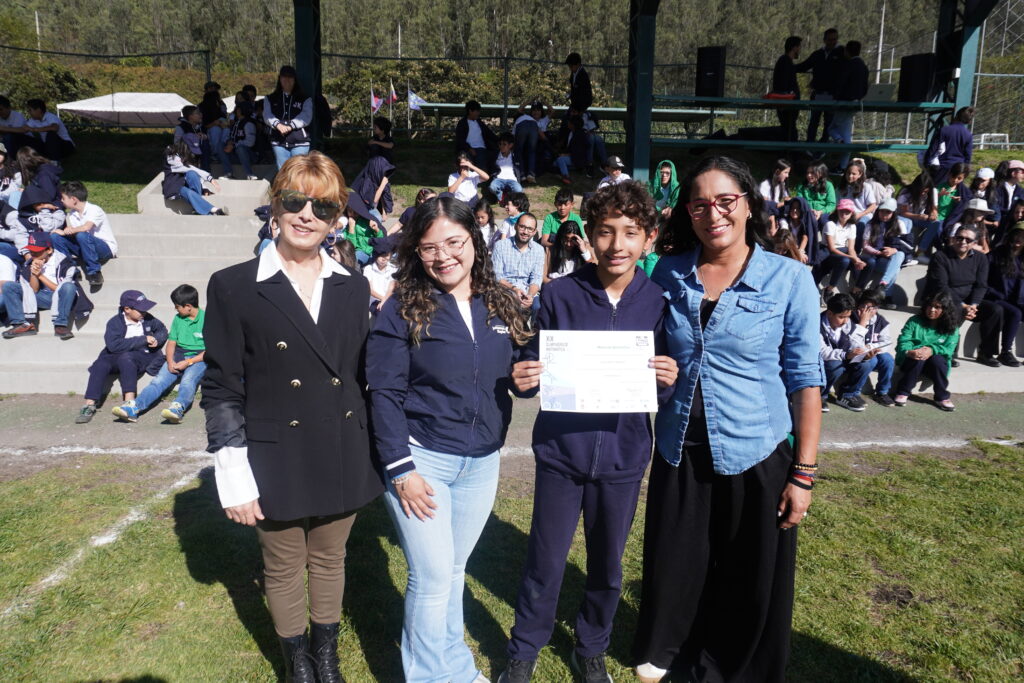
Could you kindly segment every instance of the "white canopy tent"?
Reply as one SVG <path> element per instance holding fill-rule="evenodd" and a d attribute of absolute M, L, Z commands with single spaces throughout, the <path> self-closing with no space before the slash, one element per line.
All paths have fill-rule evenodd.
<path fill-rule="evenodd" d="M 192 103 L 176 93 L 153 93 L 119 92 L 69 103 L 57 104 L 58 112 L 78 115 L 105 123 L 128 127 L 151 127 L 170 128 L 177 124 L 182 107 Z"/>

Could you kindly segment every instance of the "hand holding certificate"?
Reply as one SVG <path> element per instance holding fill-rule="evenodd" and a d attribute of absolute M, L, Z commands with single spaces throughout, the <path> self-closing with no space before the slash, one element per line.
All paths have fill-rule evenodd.
<path fill-rule="evenodd" d="M 569 331 L 545 330 L 540 332 L 540 361 L 543 367 L 540 376 L 541 409 L 548 411 L 606 413 L 652 412 L 657 410 L 657 382 L 659 374 L 650 362 L 655 353 L 653 335 L 650 331 Z"/>

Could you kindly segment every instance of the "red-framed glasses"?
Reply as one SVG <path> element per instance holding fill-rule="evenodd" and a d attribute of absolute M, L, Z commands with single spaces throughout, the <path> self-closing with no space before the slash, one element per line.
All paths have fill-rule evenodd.
<path fill-rule="evenodd" d="M 711 207 L 714 206 L 722 217 L 728 215 L 735 210 L 741 197 L 747 196 L 747 192 L 740 194 L 725 194 L 719 195 L 712 201 L 701 199 L 691 201 L 686 204 L 686 208 L 692 219 L 699 220 L 709 216 L 711 211 Z"/>

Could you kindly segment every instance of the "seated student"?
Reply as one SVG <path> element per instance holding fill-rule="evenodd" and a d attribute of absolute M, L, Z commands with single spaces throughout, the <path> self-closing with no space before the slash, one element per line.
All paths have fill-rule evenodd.
<path fill-rule="evenodd" d="M 648 183 L 648 190 L 655 201 L 655 208 L 659 215 L 666 219 L 670 218 L 673 210 L 677 205 L 680 185 L 678 181 L 674 163 L 669 160 L 664 160 L 657 166 L 658 170 Z"/>
<path fill-rule="evenodd" d="M 855 249 L 856 227 L 852 219 L 854 208 L 853 202 L 847 198 L 839 201 L 835 213 L 831 215 L 824 229 L 824 242 L 828 256 L 817 266 L 814 276 L 817 283 L 828 276 L 829 280 L 823 295 L 826 300 L 838 292 L 838 286 L 844 276 L 850 268 L 859 271 L 866 267 L 866 263 L 859 258 Z"/>
<path fill-rule="evenodd" d="M 498 200 L 499 205 L 504 207 L 508 197 L 513 193 L 522 193 L 523 189 L 518 179 L 513 156 L 513 150 L 515 139 L 511 133 L 503 133 L 499 139 L 499 149 L 495 163 L 499 173 L 492 177 L 489 188 Z"/>
<path fill-rule="evenodd" d="M 356 256 L 355 248 L 350 241 L 343 239 L 337 239 L 335 244 L 327 249 L 327 253 L 337 262 L 355 272 L 358 268 L 358 263 Z"/>
<path fill-rule="evenodd" d="M 866 405 L 860 395 L 860 390 L 867 378 L 867 367 L 860 362 L 868 351 L 864 346 L 865 328 L 861 325 L 855 325 L 851 320 L 856 303 L 851 295 L 837 292 L 826 301 L 826 310 L 821 313 L 820 328 L 821 341 L 820 354 L 825 372 L 825 383 L 821 390 L 822 413 L 829 412 L 828 402 L 830 389 L 845 374 L 846 380 L 842 386 L 836 388 L 836 404 L 855 412 L 865 411 Z"/>
<path fill-rule="evenodd" d="M 1024 222 L 1020 222 L 1012 228 L 1003 242 L 996 246 L 989 254 L 989 287 L 984 297 L 1003 309 L 1000 352 L 996 359 L 1002 364 L 1009 367 L 1018 367 L 1020 364 L 1013 352 L 1013 346 L 1024 315 Z"/>
<path fill-rule="evenodd" d="M 804 257 L 803 253 L 798 246 L 796 241 L 793 235 L 788 228 L 777 228 L 771 235 L 771 252 L 802 262 Z"/>
<path fill-rule="evenodd" d="M 800 261 L 810 266 L 816 266 L 824 256 L 824 249 L 819 239 L 819 221 L 814 217 L 813 212 L 805 199 L 801 197 L 792 197 L 783 208 L 782 214 L 777 223 L 779 230 L 788 230 L 796 241 Z"/>
<path fill-rule="evenodd" d="M 206 84 L 206 88 L 202 99 L 198 107 L 201 117 L 201 125 L 208 138 L 208 154 L 216 158 L 222 165 L 222 178 L 231 178 L 233 174 L 230 157 L 225 149 L 229 134 L 230 124 L 227 115 L 226 107 L 220 96 L 219 85 L 211 81 Z"/>
<path fill-rule="evenodd" d="M 394 291 L 396 283 L 393 275 L 398 271 L 397 267 L 392 261 L 392 252 L 375 247 L 373 253 L 373 261 L 365 266 L 362 271 L 369 283 L 370 293 L 370 299 L 369 304 L 371 313 L 375 314 L 379 312 L 381 308 Z"/>
<path fill-rule="evenodd" d="M 496 228 L 494 214 L 491 205 L 484 201 L 479 201 L 474 210 L 474 215 L 477 225 L 481 231 L 485 244 L 489 247 L 493 247 L 493 241 L 498 238 L 499 234 Z"/>
<path fill-rule="evenodd" d="M 359 194 L 369 208 L 370 214 L 379 225 L 383 226 L 388 216 L 393 210 L 394 204 L 390 181 L 390 177 L 397 168 L 385 156 L 371 156 L 367 163 L 351 183 L 349 189 Z"/>
<path fill-rule="evenodd" d="M 970 190 L 964 182 L 969 172 L 968 164 L 954 164 L 945 183 L 940 186 L 936 185 L 938 194 L 937 219 L 942 222 L 943 226 L 950 226 L 958 222 L 967 203 L 972 197 Z"/>
<path fill-rule="evenodd" d="M 187 145 L 195 160 L 199 161 L 201 168 L 206 171 L 210 171 L 209 138 L 202 125 L 202 114 L 198 107 L 191 105 L 186 105 L 181 110 L 181 115 L 173 132 L 173 144 L 183 140 Z"/>
<path fill-rule="evenodd" d="M 795 196 L 805 199 L 816 220 L 822 220 L 822 216 L 827 216 L 835 210 L 837 202 L 835 187 L 828 178 L 828 167 L 823 163 L 811 163 L 807 168 L 805 176 L 805 183 L 798 186 L 795 192 Z"/>
<path fill-rule="evenodd" d="M 901 331 L 896 344 L 896 363 L 903 373 L 895 389 L 894 403 L 895 407 L 905 407 L 922 373 L 933 382 L 935 405 L 942 410 L 950 412 L 955 410 L 948 389 L 948 378 L 955 351 L 959 342 L 960 308 L 954 301 L 947 290 L 927 291 L 922 299 L 921 312 L 908 320 Z"/>
<path fill-rule="evenodd" d="M 972 244 L 972 248 L 987 255 L 991 248 L 987 219 L 993 215 L 994 211 L 989 208 L 985 198 L 970 198 L 964 207 L 959 221 L 952 225 L 949 229 L 944 231 L 947 241 L 960 227 L 971 226 L 977 234 L 977 241 Z"/>
<path fill-rule="evenodd" d="M 472 162 L 467 154 L 462 153 L 457 156 L 455 163 L 455 171 L 448 176 L 447 191 L 458 199 L 466 203 L 472 208 L 478 200 L 477 187 L 482 182 L 486 182 L 490 179 L 490 175 Z"/>
<path fill-rule="evenodd" d="M 258 176 L 254 172 L 252 167 L 257 139 L 257 125 L 253 116 L 254 110 L 253 105 L 246 101 L 239 101 L 236 95 L 236 105 L 227 138 L 224 147 L 224 152 L 229 156 L 229 160 L 235 158 L 242 164 L 247 180 L 259 180 Z"/>
<path fill-rule="evenodd" d="M 466 103 L 465 116 L 457 122 L 455 133 L 455 140 L 456 152 L 465 156 L 475 166 L 488 172 L 492 169 L 498 145 L 497 135 L 480 119 L 481 111 L 481 104 L 473 99 Z"/>
<path fill-rule="evenodd" d="M 875 281 L 885 298 L 884 307 L 891 310 L 896 307 L 891 301 L 889 294 L 907 257 L 907 249 L 913 250 L 904 240 L 902 225 L 895 213 L 897 206 L 895 200 L 889 198 L 880 204 L 865 228 L 860 256 L 861 260 L 867 264 L 857 279 L 856 290 L 867 290 Z"/>
<path fill-rule="evenodd" d="M 986 217 L 985 222 L 989 235 L 995 235 L 1002 216 L 997 209 L 996 187 L 993 182 L 994 172 L 992 168 L 984 167 L 978 170 L 969 187 L 973 198 L 984 199 L 992 211 L 992 215 Z"/>
<path fill-rule="evenodd" d="M 531 213 L 525 213 L 518 217 L 515 227 L 513 239 L 501 239 L 494 244 L 491 257 L 496 280 L 502 285 L 514 290 L 524 308 L 532 308 L 542 285 L 545 262 L 545 249 L 534 239 L 537 229 L 537 220 Z"/>
<path fill-rule="evenodd" d="M 0 312 L 4 313 L 11 328 L 2 333 L 5 340 L 38 334 L 38 325 L 28 318 L 35 318 L 36 311 L 56 308 L 57 312 L 53 318 L 56 336 L 63 340 L 73 338 L 69 325 L 78 292 L 74 279 L 76 271 L 73 260 L 61 253 L 54 251 L 50 235 L 41 231 L 30 232 L 26 249 L 29 259 L 16 264 L 14 271 L 0 274 L 2 285 L 2 298 L 0 302 Z M 4 258 L 5 271 L 9 270 L 8 261 Z"/>
<path fill-rule="evenodd" d="M 892 353 L 894 344 L 890 323 L 878 312 L 884 299 L 882 291 L 865 289 L 856 296 L 857 307 L 852 317 L 865 330 L 863 346 L 867 351 L 861 362 L 865 367 L 863 375 L 866 380 L 872 370 L 877 373 L 873 396 L 874 400 L 884 407 L 892 407 L 894 403 L 890 393 L 895 365 L 895 360 Z M 863 383 L 856 388 L 858 395 L 863 387 Z"/>
<path fill-rule="evenodd" d="M 64 228 L 56 230 L 52 233 L 54 246 L 57 250 L 80 259 L 84 265 L 86 280 L 93 285 L 102 284 L 103 280 L 101 269 L 102 264 L 116 256 L 118 247 L 107 216 L 101 207 L 87 201 L 89 192 L 80 181 L 71 181 L 61 186 L 61 199 L 67 212 L 67 222 Z"/>
<path fill-rule="evenodd" d="M 66 219 L 63 203 L 60 198 L 60 191 L 62 168 L 58 163 L 39 155 L 31 146 L 25 146 L 18 150 L 17 158 L 24 187 L 17 201 L 18 219 L 24 224 L 28 231 L 41 230 L 48 232 L 64 227 Z"/>
<path fill-rule="evenodd" d="M 414 201 L 414 205 L 406 208 L 402 213 L 397 221 L 392 227 L 387 229 L 388 235 L 394 235 L 402 231 L 404 227 L 409 225 L 417 208 L 428 200 L 437 196 L 437 192 L 430 188 L 420 188 L 417 192 Z"/>
<path fill-rule="evenodd" d="M 348 241 L 353 245 L 358 266 L 361 268 L 367 265 L 372 259 L 373 249 L 371 242 L 375 239 L 383 238 L 385 235 L 379 224 L 371 214 L 364 201 L 359 197 L 358 193 L 350 192 L 345 212 L 344 228 L 337 235 Z"/>
<path fill-rule="evenodd" d="M 587 178 L 594 176 L 593 168 L 606 168 L 608 156 L 604 139 L 599 130 L 599 123 L 591 111 L 576 111 L 570 105 L 569 115 L 579 114 L 583 123 L 583 129 L 587 134 L 588 149 L 587 154 Z"/>
<path fill-rule="evenodd" d="M 787 183 L 792 166 L 788 160 L 780 158 L 776 160 L 775 165 L 770 176 L 761 182 L 759 186 L 759 192 L 766 201 L 773 202 L 776 206 L 781 208 L 790 198 L 790 192 Z"/>
<path fill-rule="evenodd" d="M 515 156 L 523 181 L 529 183 L 535 183 L 537 171 L 546 168 L 540 162 L 541 152 L 546 146 L 546 135 L 547 125 L 550 121 L 551 108 L 548 106 L 548 116 L 544 114 L 545 107 L 540 101 L 528 101 L 520 104 L 512 130 L 515 140 Z"/>
<path fill-rule="evenodd" d="M 925 285 L 925 292 L 947 291 L 955 306 L 959 320 L 978 320 L 981 332 L 977 358 L 978 363 L 997 368 L 1001 364 L 995 358 L 998 352 L 999 332 L 1002 325 L 1003 310 L 992 301 L 984 298 L 988 288 L 989 274 L 989 258 L 972 248 L 977 240 L 977 233 L 972 227 L 959 228 L 946 247 L 935 254 L 928 267 Z"/>
<path fill-rule="evenodd" d="M 498 681 L 517 683 L 530 680 L 540 652 L 548 642 L 556 623 L 556 609 L 568 553 L 582 512 L 586 534 L 587 570 L 583 601 L 576 619 L 576 645 L 572 654 L 573 667 L 591 681 L 611 681 L 604 664 L 622 584 L 622 558 L 652 447 L 650 420 L 646 413 L 597 414 L 557 412 L 541 408 L 532 432 L 536 469 L 533 515 L 526 560 L 516 601 L 515 620 L 508 645 L 508 664 Z M 639 272 L 635 264 L 656 235 L 656 215 L 652 200 L 639 182 L 602 188 L 591 201 L 587 226 L 597 259 L 546 287 L 537 322 L 538 330 L 629 330 L 654 333 L 655 343 L 650 360 L 663 401 L 669 396 L 664 391 L 674 386 L 678 370 L 675 360 L 666 356 L 663 324 L 666 302 L 661 288 Z M 531 341 L 511 374 L 518 394 L 526 396 L 536 394 L 543 368 L 538 359 L 539 343 Z"/>
<path fill-rule="evenodd" d="M 524 193 L 520 192 L 512 195 L 509 199 L 507 206 L 508 216 L 498 228 L 496 232 L 492 237 L 495 242 L 507 239 L 511 236 L 520 217 L 530 211 L 530 202 L 528 196 Z"/>
<path fill-rule="evenodd" d="M 1003 242 L 1005 238 L 1013 227 L 1024 219 L 1024 197 L 1013 203 L 1010 208 L 1001 217 L 999 225 L 992 235 L 991 243 L 998 245 Z"/>
<path fill-rule="evenodd" d="M 547 285 L 551 280 L 578 271 L 584 264 L 594 261 L 589 246 L 579 226 L 575 221 L 567 220 L 560 227 L 556 235 L 551 248 L 545 252 L 545 263 L 543 279 L 543 284 Z"/>
<path fill-rule="evenodd" d="M 372 131 L 372 135 L 366 146 L 366 152 L 368 157 L 380 156 L 385 158 L 389 163 L 394 163 L 393 151 L 395 143 L 391 135 L 392 127 L 391 121 L 385 117 L 382 116 L 373 118 Z"/>
<path fill-rule="evenodd" d="M 847 167 L 838 189 L 837 195 L 838 199 L 850 199 L 854 205 L 853 221 L 857 224 L 858 240 L 859 245 L 863 234 L 864 228 L 870 220 L 880 201 L 875 197 L 873 185 L 867 182 L 866 173 L 866 167 L 863 161 L 859 159 L 853 159 Z"/>
<path fill-rule="evenodd" d="M 27 122 L 23 114 L 12 109 L 10 101 L 6 96 L 0 95 L 0 139 L 10 155 L 15 155 L 22 145 L 31 144 L 35 140 L 26 135 Z"/>
<path fill-rule="evenodd" d="M 590 145 L 588 135 L 583 126 L 582 116 L 576 115 L 571 115 L 565 120 L 560 132 L 557 147 L 556 166 L 561 176 L 562 183 L 567 185 L 571 183 L 570 169 L 582 170 L 588 166 L 587 157 Z"/>
<path fill-rule="evenodd" d="M 9 154 L 7 148 L 4 144 L 0 143 L 0 201 L 6 202 L 13 192 L 20 192 L 22 188 L 20 171 L 15 162 L 15 157 L 11 154 Z"/>
<path fill-rule="evenodd" d="M 631 181 L 631 177 L 624 172 L 625 165 L 620 157 L 612 155 L 607 158 L 604 168 L 607 174 L 598 184 L 597 190 L 607 186 L 614 185 Z"/>
<path fill-rule="evenodd" d="M 180 380 L 177 397 L 160 415 L 172 424 L 179 424 L 191 405 L 206 369 L 203 331 L 205 312 L 200 308 L 198 291 L 190 285 L 182 284 L 172 291 L 170 297 L 176 311 L 164 351 L 165 361 L 154 378 L 133 401 L 128 398 L 119 406 L 113 407 L 112 412 L 119 419 L 129 422 L 136 422 L 139 416 L 160 400 L 163 395 Z"/>
<path fill-rule="evenodd" d="M 932 244 L 941 231 L 942 223 L 938 218 L 938 194 L 928 173 L 920 173 L 909 186 L 903 188 L 897 196 L 898 214 L 905 225 L 905 232 L 912 235 L 912 230 L 917 229 L 917 234 L 912 237 L 917 246 L 916 252 L 918 260 L 924 264 L 928 263 L 929 257 L 925 252 Z"/>
<path fill-rule="evenodd" d="M 59 160 L 74 153 L 76 147 L 65 125 L 55 113 L 47 111 L 46 103 L 41 99 L 35 98 L 27 101 L 26 106 L 28 113 L 25 132 L 30 134 L 40 142 L 43 155 L 54 160 Z"/>
<path fill-rule="evenodd" d="M 203 195 L 203 182 L 209 182 L 215 191 L 220 191 L 220 185 L 209 172 L 195 166 L 195 158 L 192 144 L 183 137 L 164 150 L 164 176 L 162 180 L 162 192 L 165 199 L 181 198 L 186 200 L 197 214 L 221 216 L 227 215 L 226 211 L 211 204 Z"/>
<path fill-rule="evenodd" d="M 573 211 L 574 203 L 574 194 L 569 188 L 561 188 L 556 192 L 554 200 L 555 210 L 547 215 L 544 220 L 540 242 L 544 246 L 550 248 L 553 244 L 554 238 L 562 223 L 571 219 L 579 225 L 581 232 L 583 231 L 583 222 L 581 217 Z"/>
<path fill-rule="evenodd" d="M 995 170 L 993 182 L 995 186 L 996 200 L 992 207 L 1003 215 L 1010 210 L 1017 201 L 1024 201 L 1024 187 L 1021 187 L 1021 183 L 1024 179 L 1024 162 L 1017 160 L 1007 160 L 999 163 Z"/>
<path fill-rule="evenodd" d="M 871 184 L 877 201 L 880 203 L 885 200 L 891 198 L 895 198 L 895 189 L 892 183 L 892 177 L 889 165 L 884 162 L 876 160 L 871 163 L 868 169 L 869 176 L 867 182 Z"/>
<path fill-rule="evenodd" d="M 75 420 L 77 424 L 89 423 L 95 415 L 97 403 L 102 400 L 108 377 L 113 374 L 118 374 L 123 397 L 127 402 L 135 399 L 138 380 L 143 373 L 155 375 L 164 361 L 159 351 L 168 338 L 168 331 L 164 324 L 148 312 L 157 304 L 148 299 L 139 290 L 127 290 L 121 294 L 119 311 L 107 322 L 104 337 L 105 346 L 89 369 L 89 377 L 85 395 L 85 402 Z"/>

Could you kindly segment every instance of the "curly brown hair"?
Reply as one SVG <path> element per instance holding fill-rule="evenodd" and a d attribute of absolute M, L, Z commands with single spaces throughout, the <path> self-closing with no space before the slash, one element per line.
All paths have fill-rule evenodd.
<path fill-rule="evenodd" d="M 482 296 L 490 318 L 498 318 L 508 326 L 511 339 L 516 345 L 523 345 L 535 334 L 530 328 L 529 312 L 525 310 L 512 290 L 501 285 L 495 277 L 489 251 L 482 233 L 476 223 L 472 210 L 463 202 L 450 196 L 430 199 L 417 207 L 409 226 L 403 230 L 403 238 L 398 247 L 399 268 L 395 276 L 399 314 L 408 323 L 410 340 L 417 346 L 423 334 L 430 335 L 429 326 L 439 305 L 435 281 L 428 274 L 416 251 L 423 236 L 438 218 L 445 217 L 464 228 L 470 235 L 475 253 L 475 257 L 470 273 L 473 294 Z"/>
<path fill-rule="evenodd" d="M 597 190 L 586 202 L 587 230 L 590 234 L 603 219 L 609 216 L 623 215 L 631 219 L 649 235 L 657 226 L 657 216 L 653 199 L 643 184 L 637 181 L 628 181 L 605 186 Z"/>

